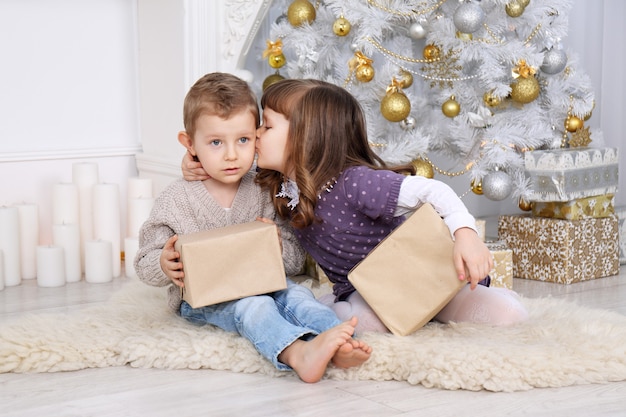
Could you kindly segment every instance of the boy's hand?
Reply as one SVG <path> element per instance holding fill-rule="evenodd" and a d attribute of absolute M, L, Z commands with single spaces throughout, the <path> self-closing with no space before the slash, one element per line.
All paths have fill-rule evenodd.
<path fill-rule="evenodd" d="M 271 224 L 276 224 L 275 222 L 267 218 L 257 217 L 256 220 L 264 223 Z M 278 234 L 279 242 L 281 250 L 282 252 L 282 239 L 281 232 L 280 228 L 277 227 L 276 229 Z"/>
<path fill-rule="evenodd" d="M 183 278 L 184 280 L 183 266 L 179 259 L 180 259 L 180 255 L 175 249 L 174 245 L 178 238 L 178 236 L 174 234 L 166 243 L 162 251 L 160 258 L 160 264 L 161 268 L 166 275 L 173 283 L 173 284 L 182 288 L 184 285 Z"/>
<path fill-rule="evenodd" d="M 454 258 L 454 262 L 459 280 L 465 280 L 470 282 L 470 287 L 472 290 L 476 288 L 478 282 L 485 278 L 489 273 L 493 267 L 493 259 L 491 253 L 475 231 L 469 228 L 460 228 L 455 231 Z"/>
<path fill-rule="evenodd" d="M 201 163 L 194 158 L 189 152 L 186 152 L 182 160 L 181 167 L 184 179 L 188 181 L 201 181 L 211 178 L 204 169 Z"/>

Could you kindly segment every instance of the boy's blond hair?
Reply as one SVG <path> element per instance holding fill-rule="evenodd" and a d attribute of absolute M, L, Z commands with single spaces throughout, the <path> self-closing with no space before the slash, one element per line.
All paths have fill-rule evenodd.
<path fill-rule="evenodd" d="M 256 96 L 247 83 L 241 79 L 231 74 L 218 72 L 214 72 L 201 77 L 190 89 L 184 100 L 183 119 L 185 130 L 192 140 L 195 133 L 197 120 L 203 114 L 215 115 L 225 119 L 236 113 L 247 109 L 253 114 L 257 128 L 260 123 L 260 114 Z"/>

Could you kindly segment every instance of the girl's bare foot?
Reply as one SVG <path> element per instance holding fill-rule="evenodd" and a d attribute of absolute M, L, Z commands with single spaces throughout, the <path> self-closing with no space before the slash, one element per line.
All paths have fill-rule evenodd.
<path fill-rule="evenodd" d="M 339 348 L 331 360 L 334 365 L 340 368 L 348 368 L 360 365 L 369 359 L 373 348 L 361 340 L 351 339 L 348 342 Z"/>
<path fill-rule="evenodd" d="M 281 352 L 278 357 L 279 361 L 291 367 L 303 381 L 309 383 L 318 382 L 323 376 L 329 363 L 337 355 L 339 350 L 343 351 L 340 356 L 342 359 L 342 363 L 356 363 L 356 359 L 348 360 L 348 357 L 362 356 L 367 350 L 354 346 L 352 336 L 356 322 L 356 318 L 340 324 L 318 335 L 309 341 L 297 340 Z M 358 351 L 363 351 L 358 355 L 354 354 Z M 368 358 L 364 358 L 360 363 L 364 362 Z M 368 357 L 370 353 L 365 353 Z"/>

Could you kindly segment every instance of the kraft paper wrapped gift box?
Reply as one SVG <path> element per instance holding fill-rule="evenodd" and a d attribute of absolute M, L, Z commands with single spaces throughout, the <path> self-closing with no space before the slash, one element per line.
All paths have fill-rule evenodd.
<path fill-rule="evenodd" d="M 348 278 L 359 293 L 393 334 L 403 336 L 415 332 L 435 316 L 462 288 L 467 282 L 458 280 L 453 260 L 453 241 L 447 226 L 430 204 L 424 204 L 380 243 L 358 264 L 348 273 Z"/>
<path fill-rule="evenodd" d="M 608 217 L 615 214 L 614 201 L 614 195 L 610 194 L 588 197 L 572 200 L 565 202 L 532 202 L 532 215 L 540 217 L 545 217 L 572 220 L 579 220 L 589 218 L 597 218 Z"/>
<path fill-rule="evenodd" d="M 286 277 L 276 225 L 255 221 L 196 233 L 179 236 L 174 248 L 180 253 L 185 275 L 183 297 L 193 308 L 216 304 L 249 296 L 268 293 L 286 288 Z"/>
<path fill-rule="evenodd" d="M 530 182 L 530 194 L 524 198 L 531 202 L 545 202 L 568 201 L 587 197 L 617 193 L 618 183 L 618 148 L 565 148 L 561 149 L 528 151 L 524 153 L 525 172 Z"/>
<path fill-rule="evenodd" d="M 504 215 L 499 218 L 498 228 L 499 236 L 513 251 L 513 276 L 521 278 L 567 284 L 619 274 L 618 220 L 616 216 L 578 220 L 576 221 L 536 217 L 525 215 Z"/>
<path fill-rule="evenodd" d="M 513 285 L 513 268 L 512 251 L 503 241 L 487 241 L 485 243 L 493 256 L 494 266 L 489 275 L 491 279 L 491 283 L 490 286 L 507 288 L 508 289 L 512 289 Z"/>

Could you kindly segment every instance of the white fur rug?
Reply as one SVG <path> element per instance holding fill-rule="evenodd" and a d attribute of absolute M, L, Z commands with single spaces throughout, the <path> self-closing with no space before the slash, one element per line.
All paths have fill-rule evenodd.
<path fill-rule="evenodd" d="M 626 316 L 607 311 L 585 308 L 572 303 L 549 298 L 533 299 L 524 300 L 531 314 L 530 320 L 525 324 L 509 328 L 462 324 L 444 325 L 431 323 L 412 335 L 405 337 L 369 333 L 362 337 L 375 348 L 372 356 L 363 366 L 347 370 L 329 368 L 325 378 L 347 380 L 399 380 L 428 387 L 456 390 L 520 391 L 538 387 L 555 387 L 626 380 Z M 70 313 L 28 315 L 0 326 L 0 373 L 53 372 L 112 366 L 230 370 L 234 372 L 258 372 L 273 376 L 285 375 L 259 356 L 247 340 L 209 326 L 199 327 L 189 324 L 167 311 L 164 291 L 135 281 L 126 285 L 106 304 Z"/>

